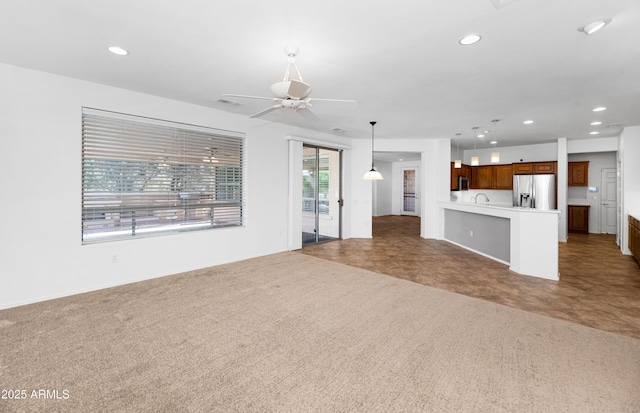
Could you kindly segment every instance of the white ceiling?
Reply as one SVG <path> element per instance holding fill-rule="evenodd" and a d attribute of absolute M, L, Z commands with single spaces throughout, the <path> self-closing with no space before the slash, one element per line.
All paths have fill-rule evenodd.
<path fill-rule="evenodd" d="M 640 0 L 493 0 L 505 5 L 497 9 L 491 0 L 406 1 L 268 0 L 219 1 L 185 0 L 11 0 L 2 2 L 0 17 L 0 61 L 12 64 L 249 115 L 269 106 L 270 102 L 233 98 L 237 106 L 218 102 L 224 93 L 270 96 L 269 86 L 283 78 L 287 62 L 284 47 L 299 47 L 297 63 L 305 81 L 313 87 L 312 98 L 357 99 L 358 104 L 315 102 L 312 110 L 324 121 L 310 124 L 291 111 L 278 111 L 252 122 L 276 121 L 321 130 L 348 137 L 371 138 L 369 121 L 376 120 L 376 138 L 453 138 L 460 132 L 460 148 L 472 147 L 475 139 L 471 128 L 493 129 L 492 119 L 501 119 L 494 133 L 500 146 L 553 142 L 562 137 L 587 140 L 593 130 L 601 132 L 596 137 L 618 136 L 622 126 L 640 125 L 640 53 L 637 31 L 640 26 Z M 577 30 L 580 25 L 607 16 L 613 22 L 590 37 Z M 468 33 L 482 34 L 480 43 L 461 47 L 457 41 Z M 105 49 L 116 44 L 130 51 L 128 56 L 115 56 Z M 593 114 L 592 107 L 607 105 L 608 111 Z M 490 136 L 477 142 L 478 147 L 489 147 Z M 604 123 L 597 128 L 588 124 L 596 119 Z M 527 118 L 536 121 L 531 125 L 522 125 Z"/>

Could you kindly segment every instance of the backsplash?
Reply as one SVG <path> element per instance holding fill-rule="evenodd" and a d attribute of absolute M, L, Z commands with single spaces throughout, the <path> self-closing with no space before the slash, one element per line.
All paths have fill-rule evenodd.
<path fill-rule="evenodd" d="M 513 203 L 511 190 L 470 190 L 466 191 L 451 191 L 451 201 L 456 202 L 473 203 L 475 200 L 471 199 L 481 193 L 486 195 L 489 199 L 489 203 L 495 205 L 502 205 L 509 206 Z M 481 196 L 478 203 L 485 203 L 485 198 Z"/>
<path fill-rule="evenodd" d="M 568 189 L 567 196 L 568 200 L 577 200 L 586 201 L 588 196 L 588 188 L 586 187 L 568 187 Z"/>

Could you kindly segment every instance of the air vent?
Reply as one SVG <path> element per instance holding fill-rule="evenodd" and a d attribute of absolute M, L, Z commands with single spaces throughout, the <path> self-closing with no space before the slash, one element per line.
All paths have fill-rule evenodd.
<path fill-rule="evenodd" d="M 337 128 L 333 128 L 332 131 L 337 134 L 344 134 L 346 131 L 343 129 L 336 127 Z"/>
<path fill-rule="evenodd" d="M 240 106 L 240 103 L 231 101 L 224 99 L 220 98 L 222 99 L 218 99 L 217 102 L 234 106 Z"/>
<path fill-rule="evenodd" d="M 613 128 L 620 129 L 624 126 L 623 125 L 622 123 L 611 123 L 606 125 L 606 128 Z"/>

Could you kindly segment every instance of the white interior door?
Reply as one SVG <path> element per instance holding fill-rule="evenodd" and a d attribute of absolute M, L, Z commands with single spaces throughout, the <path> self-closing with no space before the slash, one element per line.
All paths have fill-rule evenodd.
<path fill-rule="evenodd" d="M 613 234 L 617 234 L 617 185 L 616 168 L 602 168 L 601 173 L 601 233 Z"/>
<path fill-rule="evenodd" d="M 417 168 L 402 168 L 403 180 L 403 190 L 402 215 L 418 215 L 419 207 L 419 195 L 417 191 L 418 185 L 418 173 Z"/>

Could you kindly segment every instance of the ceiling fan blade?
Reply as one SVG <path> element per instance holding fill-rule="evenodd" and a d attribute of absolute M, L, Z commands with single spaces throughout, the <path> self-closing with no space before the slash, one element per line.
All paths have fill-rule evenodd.
<path fill-rule="evenodd" d="M 230 94 L 223 94 L 223 96 L 234 97 L 244 98 L 255 99 L 266 100 L 275 101 L 280 100 L 282 99 L 270 97 L 252 96 L 248 95 Z"/>
<path fill-rule="evenodd" d="M 283 107 L 279 104 L 278 104 L 266 109 L 265 109 L 250 116 L 250 118 L 258 118 L 266 114 L 281 108 Z"/>
<path fill-rule="evenodd" d="M 296 80 L 291 80 L 287 94 L 290 98 L 302 99 L 306 98 L 311 92 L 311 87 L 307 84 L 303 82 Z"/>
<path fill-rule="evenodd" d="M 330 99 L 314 98 L 309 98 L 309 101 L 321 101 L 334 102 L 338 102 L 353 103 L 357 104 L 357 101 L 353 100 L 334 99 Z"/>
<path fill-rule="evenodd" d="M 297 109 L 296 112 L 301 116 L 308 121 L 313 122 L 319 122 L 322 120 L 310 110 L 307 108 L 303 108 L 301 109 Z"/>

